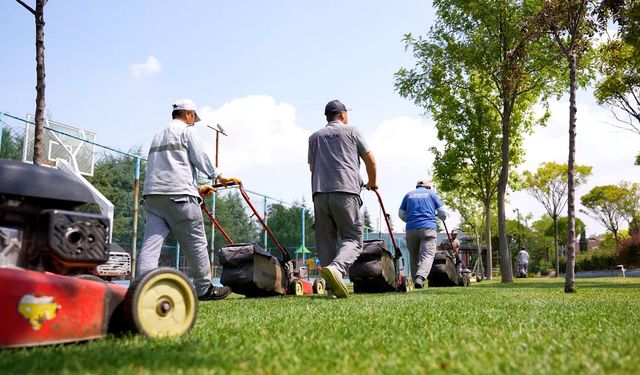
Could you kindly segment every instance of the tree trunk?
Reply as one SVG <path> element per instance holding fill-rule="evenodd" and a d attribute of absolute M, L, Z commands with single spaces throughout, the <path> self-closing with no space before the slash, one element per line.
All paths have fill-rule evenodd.
<path fill-rule="evenodd" d="M 506 102 L 503 106 L 502 125 L 502 141 L 501 145 L 502 163 L 498 184 L 498 222 L 500 259 L 501 269 L 501 281 L 504 283 L 511 283 L 513 280 L 510 249 L 507 240 L 505 213 L 505 206 L 506 190 L 508 182 L 509 164 L 509 154 L 510 126 L 509 122 L 510 114 L 510 110 Z"/>
<path fill-rule="evenodd" d="M 574 180 L 575 158 L 576 116 L 577 109 L 576 104 L 576 60 L 574 55 L 570 53 L 569 58 L 570 86 L 570 108 L 569 131 L 569 146 L 568 169 L 568 201 L 567 242 L 566 253 L 567 259 L 566 266 L 565 293 L 576 293 L 575 276 L 575 184 Z"/>
<path fill-rule="evenodd" d="M 35 133 L 34 136 L 34 148 L 33 163 L 37 165 L 42 164 L 44 151 L 43 148 L 44 124 L 45 98 L 45 83 L 44 32 L 44 6 L 48 0 L 36 0 L 35 16 L 36 38 L 36 76 L 37 80 L 36 89 Z"/>
<path fill-rule="evenodd" d="M 491 231 L 490 220 L 491 222 L 491 201 L 486 201 L 488 202 L 484 202 L 485 206 L 485 232 L 487 255 L 485 267 L 486 267 L 486 275 L 485 275 L 488 280 L 491 280 L 492 278 L 493 261 L 492 254 Z"/>
<path fill-rule="evenodd" d="M 560 258 L 558 246 L 558 215 L 554 215 L 556 216 L 553 216 L 554 226 L 554 238 L 555 260 L 555 267 L 556 271 L 554 277 L 558 277 L 559 275 L 559 266 Z"/>

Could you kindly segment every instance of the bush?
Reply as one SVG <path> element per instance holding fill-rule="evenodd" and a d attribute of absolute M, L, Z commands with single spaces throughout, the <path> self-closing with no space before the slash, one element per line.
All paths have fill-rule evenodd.
<path fill-rule="evenodd" d="M 615 251 L 611 248 L 599 248 L 587 252 L 578 254 L 576 258 L 576 271 L 608 270 L 610 270 L 617 262 Z"/>
<path fill-rule="evenodd" d="M 546 260 L 543 259 L 539 261 L 539 267 L 538 265 L 539 271 L 541 276 L 545 276 L 549 275 L 550 271 L 550 270 L 553 267 L 551 263 L 546 261 Z"/>
<path fill-rule="evenodd" d="M 636 267 L 640 266 L 640 235 L 635 235 L 634 237 L 626 239 L 622 241 L 619 249 L 617 255 L 617 260 L 618 264 L 623 264 L 628 267 Z"/>

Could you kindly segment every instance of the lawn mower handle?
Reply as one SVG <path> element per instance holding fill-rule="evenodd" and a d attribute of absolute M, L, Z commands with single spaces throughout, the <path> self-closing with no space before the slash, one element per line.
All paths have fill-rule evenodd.
<path fill-rule="evenodd" d="M 284 249 L 284 248 L 278 241 L 273 233 L 260 215 L 256 208 L 255 208 L 245 190 L 244 190 L 242 182 L 237 183 L 233 182 L 228 182 L 225 187 L 223 184 L 219 183 L 211 185 L 214 189 L 237 186 L 240 192 L 244 199 L 251 209 L 258 220 L 278 249 L 282 255 L 284 263 L 291 261 L 291 257 Z"/>
<path fill-rule="evenodd" d="M 445 220 L 442 220 L 445 230 L 448 239 L 451 247 L 451 249 L 454 255 L 457 255 L 457 250 L 458 249 L 454 248 L 453 243 L 448 230 L 446 224 Z"/>
<path fill-rule="evenodd" d="M 378 189 L 370 189 L 374 191 L 376 195 L 380 205 L 382 212 L 385 218 L 385 220 L 387 227 L 394 249 L 394 256 L 396 260 L 403 256 L 395 240 L 389 219 L 391 217 L 387 213 L 384 206 L 382 199 L 378 191 Z"/>

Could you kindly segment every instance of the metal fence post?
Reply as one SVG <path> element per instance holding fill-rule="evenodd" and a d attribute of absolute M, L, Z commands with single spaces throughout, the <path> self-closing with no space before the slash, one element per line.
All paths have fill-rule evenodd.
<path fill-rule="evenodd" d="M 137 231 L 139 208 L 139 196 L 140 174 L 140 157 L 135 157 L 135 169 L 134 192 L 134 204 L 133 213 L 132 236 L 132 243 L 131 247 L 132 251 L 132 258 L 131 271 L 132 279 L 136 278 L 135 277 L 135 273 L 137 257 Z"/>
<path fill-rule="evenodd" d="M 268 197 L 264 196 L 264 201 L 263 216 L 265 224 L 267 223 L 267 198 Z M 263 229 L 264 233 L 264 240 L 263 238 L 264 244 L 264 249 L 268 251 L 267 242 L 267 233 L 266 229 Z"/>
<path fill-rule="evenodd" d="M 178 242 L 176 245 L 176 268 L 179 272 L 180 263 L 179 258 L 180 260 L 180 245 Z"/>
<path fill-rule="evenodd" d="M 302 219 L 301 226 L 302 242 L 301 240 L 302 247 L 301 252 L 302 250 L 302 262 L 303 266 L 306 266 L 306 257 L 305 236 L 305 209 L 303 206 L 301 209 L 301 217 Z"/>
<path fill-rule="evenodd" d="M 215 258 L 214 253 L 215 255 L 215 232 L 216 228 L 213 222 L 211 222 L 211 251 L 210 260 L 212 272 L 212 277 L 216 279 L 216 267 L 214 262 Z M 216 218 L 216 197 L 217 193 L 214 192 L 211 196 L 212 197 L 211 210 L 212 215 Z M 215 180 L 212 180 L 212 186 L 215 182 Z"/>
<path fill-rule="evenodd" d="M 2 147 L 2 143 L 4 128 L 4 121 L 3 123 L 4 113 L 2 112 L 0 112 L 0 154 L 1 156 Z"/>

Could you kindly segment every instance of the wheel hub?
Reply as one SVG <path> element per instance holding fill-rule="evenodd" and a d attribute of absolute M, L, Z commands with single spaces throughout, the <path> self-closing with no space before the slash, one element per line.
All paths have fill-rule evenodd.
<path fill-rule="evenodd" d="M 156 306 L 156 312 L 157 312 L 159 316 L 166 317 L 171 311 L 173 307 L 171 301 L 165 298 L 164 298 L 160 300 L 159 301 Z"/>

